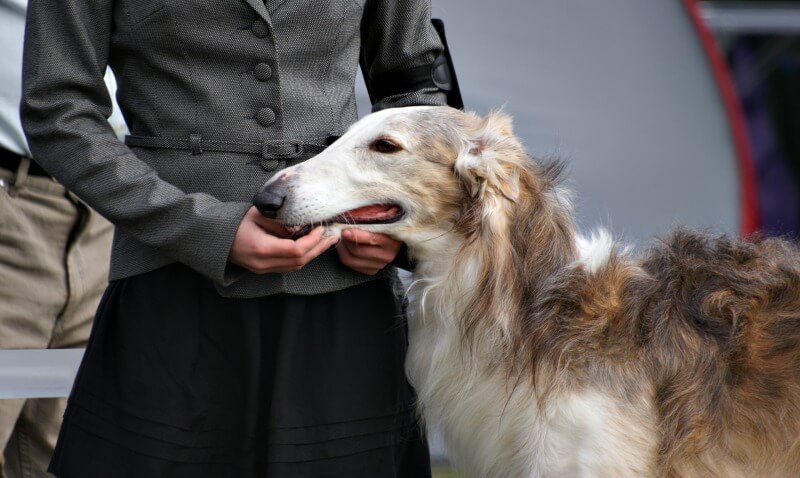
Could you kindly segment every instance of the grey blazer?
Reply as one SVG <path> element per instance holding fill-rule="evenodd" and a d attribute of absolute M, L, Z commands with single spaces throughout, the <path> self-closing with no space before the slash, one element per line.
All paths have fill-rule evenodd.
<path fill-rule="evenodd" d="M 431 25 L 429 0 L 30 0 L 24 48 L 22 120 L 34 158 L 47 171 L 117 226 L 111 262 L 111 280 L 143 273 L 178 260 L 216 282 L 223 296 L 252 297 L 280 292 L 317 294 L 347 287 L 372 279 L 342 266 L 331 250 L 297 273 L 254 275 L 227 262 L 234 235 L 257 189 L 280 168 L 311 156 L 308 151 L 300 154 L 298 144 L 321 144 L 328 136 L 342 133 L 356 119 L 354 80 L 362 47 L 369 74 L 376 76 L 432 63 L 443 47 Z M 148 148 L 120 144 L 105 119 L 111 114 L 111 102 L 102 79 L 107 64 L 119 80 L 118 100 L 132 135 Z M 374 108 L 420 104 L 443 105 L 446 97 L 434 87 L 383 98 Z"/>

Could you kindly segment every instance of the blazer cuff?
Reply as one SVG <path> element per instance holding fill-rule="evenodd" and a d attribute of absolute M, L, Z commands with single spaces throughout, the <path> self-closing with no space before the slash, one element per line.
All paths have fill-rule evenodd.
<path fill-rule="evenodd" d="M 389 108 L 412 106 L 443 106 L 447 105 L 447 98 L 446 94 L 437 88 L 424 88 L 424 89 L 407 93 L 394 95 L 384 98 L 374 104 L 372 110 L 374 112 Z"/>
<path fill-rule="evenodd" d="M 252 204 L 248 202 L 224 202 L 219 204 L 219 208 L 213 218 L 206 218 L 200 237 L 193 238 L 195 243 L 186 245 L 182 250 L 180 261 L 217 283 L 224 285 L 228 285 L 242 276 L 245 271 L 228 262 L 233 241 L 240 225 L 246 213 Z"/>

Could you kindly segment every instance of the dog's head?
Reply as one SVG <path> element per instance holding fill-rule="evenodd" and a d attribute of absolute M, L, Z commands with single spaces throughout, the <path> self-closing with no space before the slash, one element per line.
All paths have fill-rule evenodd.
<path fill-rule="evenodd" d="M 302 231 L 313 225 L 326 224 L 328 234 L 338 235 L 343 227 L 353 226 L 394 236 L 413 247 L 437 236 L 463 228 L 483 227 L 495 214 L 503 201 L 515 202 L 520 194 L 520 173 L 528 159 L 520 143 L 512 134 L 510 118 L 496 113 L 485 118 L 447 107 L 410 107 L 385 110 L 368 116 L 352 126 L 345 135 L 320 154 L 305 162 L 284 170 L 268 181 L 254 199 L 255 204 L 264 214 L 275 218 L 294 231 Z"/>

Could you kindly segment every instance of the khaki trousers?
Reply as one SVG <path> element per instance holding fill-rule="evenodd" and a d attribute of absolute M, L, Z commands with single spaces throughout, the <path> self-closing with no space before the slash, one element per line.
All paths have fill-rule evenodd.
<path fill-rule="evenodd" d="M 0 349 L 35 349 L 84 347 L 88 339 L 95 310 L 106 285 L 112 234 L 111 224 L 75 198 L 62 186 L 49 178 L 27 175 L 29 162 L 24 159 L 17 172 L 0 168 Z M 66 398 L 0 400 L 0 450 L 5 450 L 0 459 L 0 478 L 25 478 L 51 476 L 45 472 L 56 440 L 66 402 Z"/>

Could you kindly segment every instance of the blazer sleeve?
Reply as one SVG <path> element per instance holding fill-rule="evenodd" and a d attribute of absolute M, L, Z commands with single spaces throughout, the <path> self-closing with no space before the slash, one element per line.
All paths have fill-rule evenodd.
<path fill-rule="evenodd" d="M 104 74 L 108 60 L 114 0 L 30 0 L 28 9 L 23 58 L 23 95 L 21 110 L 23 127 L 35 161 L 95 210 L 148 246 L 156 248 L 166 256 L 186 264 L 216 282 L 227 283 L 225 276 L 228 256 L 237 229 L 250 203 L 222 202 L 207 194 L 197 193 L 187 194 L 159 177 L 155 171 L 136 157 L 130 149 L 119 141 L 106 119 L 112 114 L 112 103 L 104 82 Z"/>
<path fill-rule="evenodd" d="M 430 66 L 443 51 L 443 47 L 436 31 L 431 22 L 431 9 L 430 0 L 367 0 L 362 23 L 362 55 L 365 65 L 364 71 L 367 81 L 403 74 L 416 68 Z M 434 86 L 417 88 L 412 85 L 409 90 L 381 98 L 373 104 L 373 111 L 394 107 L 422 105 L 442 106 L 447 104 L 446 94 Z"/>

